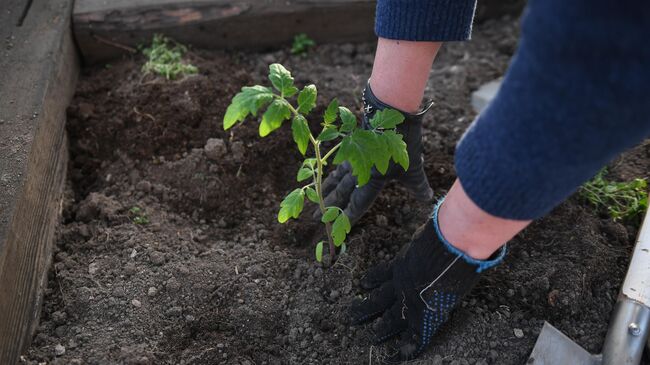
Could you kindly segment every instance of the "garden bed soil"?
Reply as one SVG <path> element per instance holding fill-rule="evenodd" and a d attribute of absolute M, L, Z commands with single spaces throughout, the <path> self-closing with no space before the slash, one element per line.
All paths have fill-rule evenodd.
<path fill-rule="evenodd" d="M 299 86 L 314 82 L 319 88 L 319 113 L 333 96 L 355 111 L 360 109 L 360 93 L 372 68 L 372 44 L 347 44 L 339 46 L 320 46 L 303 58 L 282 50 L 264 54 L 193 52 L 187 57 L 200 68 L 200 74 L 172 82 L 141 74 L 142 59 L 138 57 L 84 71 L 68 116 L 71 157 L 64 210 L 39 327 L 22 361 L 27 364 L 342 364 L 379 363 L 388 348 L 371 346 L 368 327 L 348 327 L 345 312 L 352 298 L 364 294 L 357 285 L 361 275 L 372 265 L 392 257 L 430 213 L 431 204 L 416 203 L 399 185 L 390 185 L 349 235 L 349 250 L 333 268 L 324 268 L 314 260 L 313 247 L 298 224 L 278 225 L 276 215 L 281 197 L 298 185 L 293 176 L 301 160 L 287 127 L 262 140 L 257 135 L 257 122 L 248 121 L 226 133 L 220 123 L 230 99 L 242 86 L 265 81 L 268 64 L 279 61 L 293 71 Z M 599 352 L 637 233 L 637 226 L 614 223 L 575 196 L 513 239 L 505 263 L 486 274 L 435 338 L 431 347 L 421 358 L 422 364 L 524 364 L 545 319 L 592 352 Z M 426 171 L 438 197 L 443 195 L 454 179 L 453 146 L 474 117 L 469 103 L 471 91 L 503 74 L 516 45 L 517 19 L 505 18 L 477 25 L 472 42 L 446 44 L 434 66 L 426 93 L 437 105 L 425 118 Z M 646 142 L 612 164 L 612 178 L 642 177 L 650 170 L 650 146 Z M 223 140 L 224 152 L 219 143 L 204 148 L 209 137 Z M 146 216 L 144 224 L 133 223 L 136 216 Z M 129 211 L 138 206 L 143 213 Z"/>

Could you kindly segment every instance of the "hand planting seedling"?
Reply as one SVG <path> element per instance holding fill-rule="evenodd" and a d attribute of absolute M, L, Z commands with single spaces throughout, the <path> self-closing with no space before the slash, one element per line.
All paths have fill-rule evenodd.
<path fill-rule="evenodd" d="M 295 55 L 305 55 L 310 49 L 316 45 L 315 41 L 309 38 L 306 34 L 302 33 L 295 36 L 292 44 L 291 53 Z"/>
<path fill-rule="evenodd" d="M 317 90 L 315 85 L 307 85 L 300 91 L 294 85 L 294 80 L 289 71 L 279 64 L 271 64 L 269 78 L 273 88 L 258 85 L 243 88 L 233 99 L 225 114 L 223 122 L 226 130 L 243 121 L 250 115 L 256 117 L 258 112 L 265 108 L 259 127 L 259 133 L 262 138 L 282 126 L 284 121 L 290 120 L 294 140 L 301 154 L 305 156 L 309 147 L 313 149 L 313 155 L 302 162 L 297 174 L 297 182 L 307 182 L 307 184 L 290 192 L 281 203 L 277 221 L 284 224 L 291 218 L 298 218 L 303 209 L 305 197 L 310 201 L 317 204 L 322 216 L 321 220 L 325 225 L 329 247 L 330 264 L 334 262 L 336 255 L 336 248 L 340 246 L 341 254 L 346 250 L 345 239 L 351 228 L 350 221 L 342 209 L 334 206 L 325 206 L 322 190 L 324 168 L 333 156 L 333 164 L 349 163 L 359 186 L 366 184 L 370 178 L 373 166 L 382 174 L 386 173 L 391 159 L 405 170 L 409 169 L 409 161 L 406 145 L 401 135 L 393 129 L 404 121 L 404 115 L 393 109 L 378 110 L 369 122 L 370 129 L 359 129 L 355 115 L 347 108 L 339 105 L 337 99 L 332 100 L 324 113 L 320 132 L 313 135 L 306 118 L 316 105 Z M 316 260 L 322 261 L 324 241 L 320 241 L 316 247 Z M 292 105 L 288 98 L 296 97 L 297 106 Z M 324 147 L 324 142 L 331 142 L 328 150 Z"/>
<path fill-rule="evenodd" d="M 605 209 L 613 220 L 632 220 L 641 217 L 648 207 L 647 182 L 645 179 L 637 178 L 628 182 L 617 182 L 609 181 L 603 177 L 608 173 L 606 168 L 600 171 L 594 178 L 583 185 L 580 190 L 580 195 L 596 207 Z"/>
<path fill-rule="evenodd" d="M 169 80 L 177 79 L 178 77 L 198 73 L 198 67 L 185 63 L 182 58 L 187 50 L 185 46 L 178 43 L 160 34 L 155 34 L 151 46 L 148 48 L 143 49 L 143 53 L 148 59 L 142 69 L 146 73 L 155 73 L 164 77 Z"/>

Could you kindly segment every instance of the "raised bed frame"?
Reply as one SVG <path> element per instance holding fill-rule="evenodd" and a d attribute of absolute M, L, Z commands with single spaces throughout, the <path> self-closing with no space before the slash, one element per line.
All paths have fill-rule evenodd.
<path fill-rule="evenodd" d="M 138 45 L 149 42 L 154 33 L 164 33 L 183 43 L 204 48 L 242 48 L 259 50 L 288 45 L 295 34 L 304 32 L 319 43 L 365 41 L 374 38 L 373 29 L 375 0 L 101 0 L 6 0 L 0 13 L 0 35 L 4 43 L 0 51 L 0 159 L 0 364 L 15 364 L 29 345 L 32 335 L 38 324 L 41 303 L 54 244 L 54 233 L 60 218 L 68 155 L 65 128 L 66 109 L 72 99 L 81 63 L 90 64 L 109 61 L 124 54 L 135 53 Z M 477 13 L 478 18 L 520 11 L 523 0 L 491 0 L 483 2 Z"/>

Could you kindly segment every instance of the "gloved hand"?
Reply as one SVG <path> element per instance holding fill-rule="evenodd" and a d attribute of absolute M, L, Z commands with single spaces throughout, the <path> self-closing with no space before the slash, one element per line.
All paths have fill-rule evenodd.
<path fill-rule="evenodd" d="M 385 176 L 373 168 L 369 182 L 361 187 L 357 187 L 357 179 L 352 174 L 351 167 L 347 162 L 338 166 L 325 180 L 322 187 L 324 196 L 325 206 L 336 206 L 343 209 L 353 225 L 367 211 L 387 182 L 394 179 L 399 181 L 414 194 L 415 198 L 422 201 L 428 201 L 432 199 L 433 193 L 423 168 L 422 128 L 421 124 L 423 115 L 431 108 L 432 102 L 422 111 L 416 114 L 402 113 L 405 117 L 405 121 L 396 128 L 397 132 L 403 135 L 409 157 L 409 169 L 406 171 L 400 166 L 391 161 Z M 374 115 L 377 110 L 382 110 L 391 107 L 378 100 L 368 84 L 364 90 L 362 99 L 364 104 L 364 114 L 362 123 L 363 129 L 371 129 L 369 121 Z M 320 210 L 314 213 L 315 218 L 320 218 Z"/>
<path fill-rule="evenodd" d="M 505 255 L 505 246 L 497 252 L 488 260 L 475 260 L 449 244 L 440 233 L 437 216 L 442 200 L 435 207 L 432 219 L 417 230 L 409 244 L 403 247 L 390 264 L 383 264 L 370 270 L 361 281 L 361 286 L 365 288 L 377 287 L 365 300 L 357 300 L 351 305 L 350 312 L 352 325 L 360 324 L 381 317 L 373 326 L 374 341 L 378 344 L 398 335 L 401 337 L 397 350 L 387 361 L 392 362 L 409 361 L 420 355 L 430 342 L 432 337 L 447 320 L 451 311 L 459 304 L 463 296 L 469 292 L 479 279 L 481 272 L 499 263 Z"/>

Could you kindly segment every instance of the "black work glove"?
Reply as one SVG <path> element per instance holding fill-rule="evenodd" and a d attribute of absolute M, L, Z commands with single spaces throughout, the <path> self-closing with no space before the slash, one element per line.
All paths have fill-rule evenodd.
<path fill-rule="evenodd" d="M 423 168 L 422 128 L 421 124 L 423 115 L 429 110 L 432 104 L 429 104 L 424 110 L 416 114 L 402 113 L 405 117 L 404 122 L 397 126 L 396 131 L 403 135 L 409 157 L 409 167 L 406 171 L 400 166 L 391 161 L 385 176 L 373 168 L 369 182 L 361 187 L 357 187 L 357 179 L 352 174 L 350 164 L 346 162 L 340 165 L 328 175 L 322 186 L 325 206 L 336 206 L 343 209 L 353 225 L 368 210 L 386 183 L 392 180 L 398 180 L 409 190 L 413 193 L 416 199 L 423 201 L 428 201 L 432 199 L 433 193 Z M 369 121 L 374 115 L 376 111 L 392 107 L 378 100 L 372 91 L 368 83 L 363 93 L 364 113 L 362 124 L 363 129 L 371 129 Z M 313 216 L 320 219 L 320 211 L 316 211 Z"/>
<path fill-rule="evenodd" d="M 450 245 L 440 234 L 437 224 L 437 213 L 442 200 L 435 206 L 433 218 L 417 230 L 409 244 L 405 246 L 390 264 L 383 264 L 371 269 L 361 281 L 361 285 L 366 288 L 379 286 L 367 299 L 354 301 L 350 309 L 351 321 L 353 325 L 363 323 L 382 316 L 373 326 L 374 341 L 378 344 L 399 335 L 401 336 L 397 350 L 386 361 L 391 362 L 409 361 L 420 355 L 431 341 L 432 337 L 447 320 L 450 313 L 477 282 L 482 271 L 499 263 L 505 254 L 505 246 L 488 260 L 475 260 Z"/>

